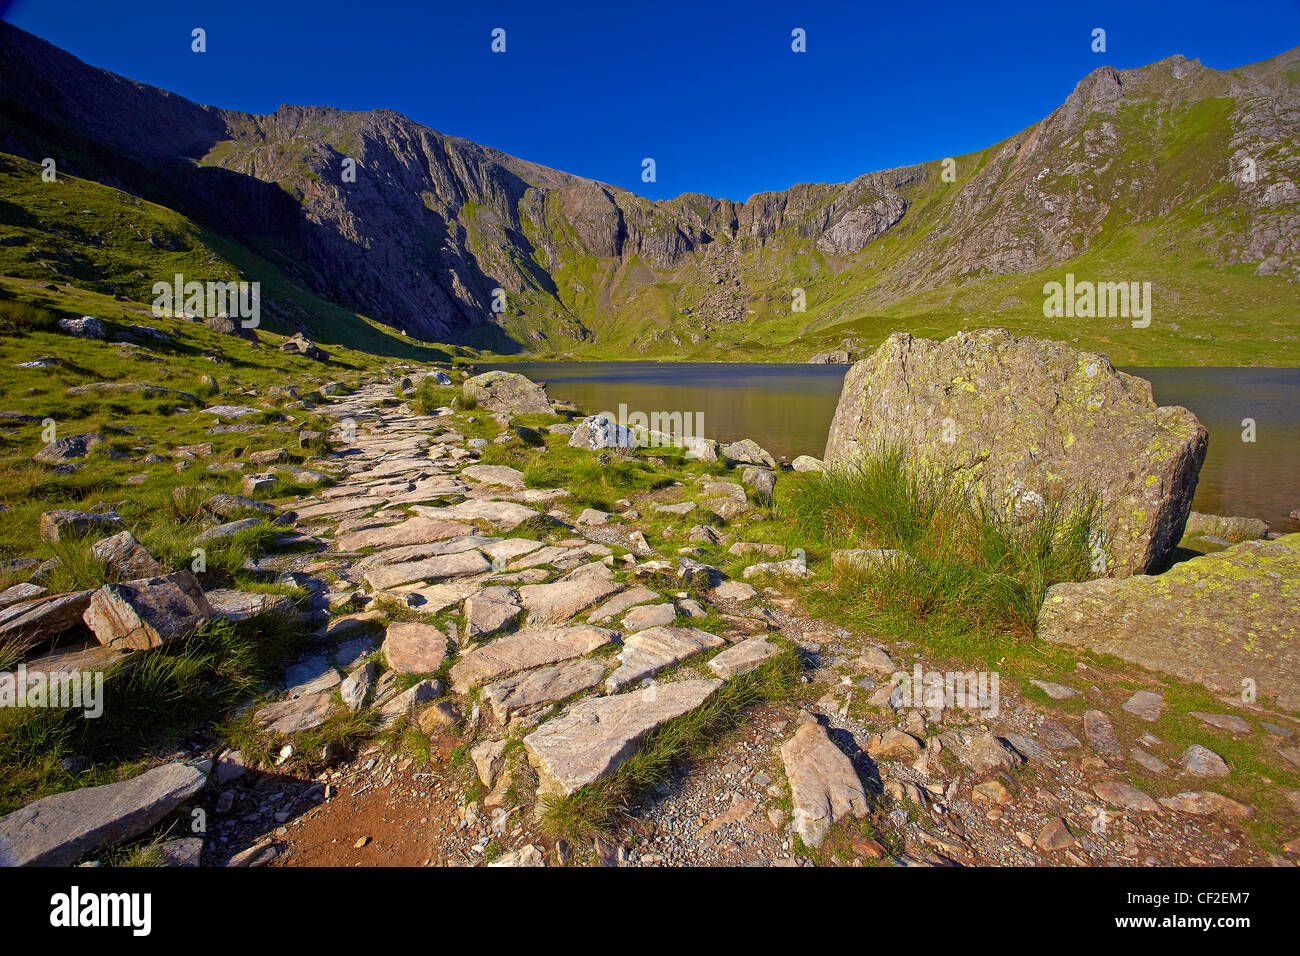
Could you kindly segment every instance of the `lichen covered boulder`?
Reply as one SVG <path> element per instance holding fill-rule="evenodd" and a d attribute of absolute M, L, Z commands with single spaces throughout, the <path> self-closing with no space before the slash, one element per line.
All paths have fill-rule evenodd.
<path fill-rule="evenodd" d="M 502 411 L 517 414 L 553 414 L 553 410 L 542 386 L 517 373 L 494 370 L 467 379 L 462 387 L 463 394 L 476 400 L 479 405 L 493 411 Z"/>
<path fill-rule="evenodd" d="M 1116 370 L 1104 355 L 1076 350 L 1063 343 L 1016 337 L 1001 329 L 959 334 L 940 343 L 898 332 L 847 373 L 823 457 L 829 469 L 842 469 L 884 447 L 901 447 L 913 465 L 940 470 L 1021 518 L 1032 517 L 1048 499 L 1095 495 L 1100 506 L 1105 575 L 1141 574 L 1162 567 L 1182 535 L 1209 435 L 1194 415 L 1182 407 L 1157 407 L 1148 381 Z"/>
<path fill-rule="evenodd" d="M 1088 648 L 1205 685 L 1215 692 L 1236 696 L 1248 689 L 1289 709 L 1300 710 L 1300 533 L 1268 541 L 1251 541 L 1182 562 L 1160 575 L 1059 584 L 1049 589 L 1039 613 L 1037 632 L 1045 640 Z"/>

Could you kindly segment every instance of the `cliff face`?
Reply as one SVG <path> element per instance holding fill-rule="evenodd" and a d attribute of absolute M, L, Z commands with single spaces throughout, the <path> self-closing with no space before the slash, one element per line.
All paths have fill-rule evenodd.
<path fill-rule="evenodd" d="M 1219 73 L 1177 56 L 1134 71 L 1096 70 L 1049 117 L 998 145 L 956 160 L 954 183 L 944 181 L 940 163 L 866 174 L 844 184 L 801 184 L 739 203 L 692 194 L 659 203 L 436 132 L 392 111 L 346 112 L 324 107 L 287 106 L 262 116 L 217 109 L 99 70 L 16 28 L 0 24 L 0 150 L 31 158 L 59 156 L 61 171 L 105 182 L 175 209 L 269 258 L 312 291 L 424 338 L 474 341 L 502 348 L 554 349 L 598 338 L 629 309 L 646 322 L 644 343 L 684 325 L 694 337 L 752 314 L 759 299 L 779 299 L 798 278 L 774 275 L 774 253 L 810 256 L 837 277 L 871 277 L 862 305 L 874 306 L 978 276 L 1031 272 L 1095 249 L 1126 224 L 1164 220 L 1190 205 L 1204 214 L 1189 225 L 1206 254 L 1224 263 L 1255 263 L 1262 274 L 1296 275 L 1300 254 L 1297 50 L 1255 66 Z M 506 312 L 492 310 L 495 288 L 506 290 Z M 1242 181 L 1246 159 L 1254 160 L 1256 182 Z"/>

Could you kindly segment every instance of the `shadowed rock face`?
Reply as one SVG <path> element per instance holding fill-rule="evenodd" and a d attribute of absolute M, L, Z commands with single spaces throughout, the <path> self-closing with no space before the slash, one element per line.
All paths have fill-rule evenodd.
<path fill-rule="evenodd" d="M 1115 370 L 1104 355 L 1078 351 L 1062 343 L 1015 337 L 1003 330 L 982 330 L 937 342 L 895 333 L 869 358 L 854 365 L 847 375 L 828 439 L 824 461 L 829 468 L 843 468 L 883 447 L 901 447 L 913 464 L 939 469 L 1023 518 L 1033 517 L 1049 499 L 1095 495 L 1102 510 L 1107 575 L 1122 576 L 1160 569 L 1181 537 L 1208 442 L 1208 431 L 1184 407 L 1156 407 L 1148 381 Z"/>

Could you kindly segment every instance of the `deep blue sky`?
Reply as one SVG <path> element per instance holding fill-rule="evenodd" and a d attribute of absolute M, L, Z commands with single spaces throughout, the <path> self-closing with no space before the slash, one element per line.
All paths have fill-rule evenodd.
<path fill-rule="evenodd" d="M 285 103 L 395 109 L 435 129 L 659 199 L 695 191 L 735 199 L 802 181 L 843 182 L 863 172 L 968 152 L 1007 137 L 1056 108 L 1083 75 L 1104 64 L 1133 68 L 1178 52 L 1220 69 L 1267 58 L 1300 43 L 1300 0 L 1220 0 L 1000 3 L 888 2 L 611 0 L 607 2 L 390 2 L 386 0 L 15 0 L 3 17 L 100 67 L 180 93 L 196 102 L 266 113 Z M 207 29 L 208 53 L 190 53 L 190 29 Z M 489 52 L 492 28 L 507 29 L 507 53 Z M 792 28 L 807 30 L 808 53 L 790 52 Z M 1107 53 L 1090 52 L 1092 28 L 1107 29 Z M 641 182 L 642 158 L 657 160 L 657 183 Z"/>

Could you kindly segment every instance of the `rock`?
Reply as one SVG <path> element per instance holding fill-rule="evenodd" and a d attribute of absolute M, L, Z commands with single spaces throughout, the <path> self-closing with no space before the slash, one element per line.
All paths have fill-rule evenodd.
<path fill-rule="evenodd" d="M 368 548 L 391 548 L 421 544 L 428 544 L 470 535 L 474 532 L 473 526 L 460 522 L 438 519 L 417 515 L 393 525 L 365 528 L 340 534 L 337 539 L 337 547 L 343 551 L 355 551 Z"/>
<path fill-rule="evenodd" d="M 756 465 L 764 465 L 771 469 L 776 469 L 776 462 L 772 455 L 752 440 L 747 439 L 735 442 L 721 445 L 719 451 L 721 456 L 733 462 Z"/>
<path fill-rule="evenodd" d="M 743 469 L 742 476 L 742 482 L 753 489 L 754 498 L 759 504 L 767 505 L 771 504 L 776 480 L 775 472 L 766 468 L 752 467 Z"/>
<path fill-rule="evenodd" d="M 1152 797 L 1127 782 L 1108 780 L 1095 783 L 1092 788 L 1098 798 L 1112 805 L 1143 812 L 1156 812 L 1160 807 Z"/>
<path fill-rule="evenodd" d="M 599 624 L 609 620 L 621 614 L 636 605 L 641 604 L 659 597 L 657 593 L 643 586 L 638 585 L 617 594 L 592 612 L 588 617 L 588 621 L 593 624 Z"/>
<path fill-rule="evenodd" d="M 329 354 L 304 336 L 301 332 L 296 334 L 282 342 L 280 346 L 281 351 L 302 356 L 318 362 L 329 362 Z"/>
<path fill-rule="evenodd" d="M 190 837 L 167 840 L 159 848 L 159 865 L 165 867 L 199 867 L 204 842 L 202 837 Z"/>
<path fill-rule="evenodd" d="M 607 678 L 606 685 L 612 693 L 628 685 L 652 676 L 660 670 L 705 650 L 725 646 L 726 641 L 710 633 L 694 628 L 661 627 L 641 631 L 626 638 L 622 650 L 618 656 L 621 665 Z"/>
<path fill-rule="evenodd" d="M 1290 695 L 1300 683 L 1300 533 L 1268 541 L 1251 541 L 1182 562 L 1160 575 L 1059 584 L 1049 588 L 1038 615 L 1037 634 L 1048 641 L 1080 646 L 1204 685 L 1219 694 L 1240 695 L 1243 678 L 1252 678 L 1260 698 Z"/>
<path fill-rule="evenodd" d="M 113 512 L 96 513 L 67 509 L 59 509 L 42 513 L 39 520 L 40 536 L 42 540 L 53 543 L 81 538 L 93 533 L 110 533 L 123 528 L 123 523 L 119 515 Z"/>
<path fill-rule="evenodd" d="M 665 604 L 645 605 L 634 608 L 625 616 L 622 623 L 624 628 L 627 632 L 632 633 L 650 628 L 670 625 L 676 620 L 677 614 L 676 606 L 670 602 Z"/>
<path fill-rule="evenodd" d="M 364 578 L 373 589 L 382 590 L 417 581 L 435 582 L 453 578 L 490 573 L 493 568 L 492 563 L 483 554 L 475 549 L 427 558 L 422 560 L 395 563 L 365 569 Z"/>
<path fill-rule="evenodd" d="M 1024 763 L 1024 758 L 1000 738 L 987 731 L 954 730 L 942 732 L 939 737 L 944 749 L 952 753 L 961 764 L 977 774 L 998 770 L 1009 770 Z"/>
<path fill-rule="evenodd" d="M 1093 750 L 1103 757 L 1122 759 L 1123 754 L 1109 717 L 1103 712 L 1096 710 L 1090 710 L 1085 712 L 1083 719 L 1085 736 Z"/>
<path fill-rule="evenodd" d="M 989 780 L 978 784 L 972 788 L 972 801 L 985 802 L 1000 806 L 1012 803 L 1013 797 L 1004 784 L 997 780 Z"/>
<path fill-rule="evenodd" d="M 294 697 L 310 696 L 324 692 L 340 685 L 341 677 L 324 656 L 309 657 L 286 669 L 284 681 L 287 695 Z"/>
<path fill-rule="evenodd" d="M 867 747 L 868 754 L 877 759 L 882 758 L 910 762 L 916 759 L 925 748 L 924 742 L 911 734 L 896 728 L 890 728 L 881 735 L 873 737 Z"/>
<path fill-rule="evenodd" d="M 1170 797 L 1159 799 L 1161 804 L 1176 811 L 1196 815 L 1219 815 L 1242 819 L 1254 818 L 1256 811 L 1250 807 L 1217 793 L 1209 791 L 1181 792 Z"/>
<path fill-rule="evenodd" d="M 86 855 L 123 842 L 147 832 L 185 802 L 196 796 L 205 786 L 209 765 L 168 764 L 147 771 L 126 781 L 60 793 L 38 799 L 0 819 L 0 866 L 70 866 Z"/>
<path fill-rule="evenodd" d="M 451 667 L 450 674 L 453 689 L 459 694 L 505 675 L 586 655 L 616 640 L 617 632 L 587 625 L 576 625 L 571 627 L 531 628 L 500 638 L 466 653 Z"/>
<path fill-rule="evenodd" d="M 718 584 L 711 592 L 710 596 L 715 600 L 734 601 L 740 603 L 756 598 L 757 592 L 751 585 L 733 581 L 727 580 Z"/>
<path fill-rule="evenodd" d="M 76 337 L 104 341 L 108 338 L 107 328 L 101 320 L 93 316 L 86 315 L 78 319 L 59 319 L 57 324 L 60 330 L 69 335 Z"/>
<path fill-rule="evenodd" d="M 849 352 L 841 349 L 825 353 L 818 353 L 814 355 L 808 360 L 807 364 L 849 364 L 850 359 Z"/>
<path fill-rule="evenodd" d="M 530 844 L 504 854 L 487 865 L 490 867 L 546 867 L 546 862 L 542 847 Z"/>
<path fill-rule="evenodd" d="M 784 561 L 760 563 L 745 568 L 742 575 L 745 579 L 761 575 L 770 575 L 787 578 L 799 578 L 806 577 L 809 573 L 805 561 L 801 558 L 792 558 Z"/>
<path fill-rule="evenodd" d="M 1230 768 L 1220 755 L 1209 749 L 1199 744 L 1192 744 L 1183 753 L 1180 758 L 1180 763 L 1183 773 L 1201 777 L 1226 777 L 1231 773 Z"/>
<path fill-rule="evenodd" d="M 37 600 L 14 604 L 0 611 L 0 644 L 18 646 L 35 642 L 45 638 L 56 636 L 82 623 L 82 615 L 89 606 L 93 590 L 85 590 L 41 598 Z"/>
<path fill-rule="evenodd" d="M 408 718 L 414 715 L 419 705 L 434 700 L 443 694 L 443 685 L 438 679 L 426 678 L 377 707 L 381 718 L 381 726 L 390 726 L 403 718 Z"/>
<path fill-rule="evenodd" d="M 623 589 L 623 584 L 593 576 L 585 576 L 550 584 L 526 585 L 518 589 L 520 599 L 529 616 L 529 625 L 559 624 L 569 620 L 575 615 Z"/>
<path fill-rule="evenodd" d="M 689 531 L 687 537 L 688 542 L 692 544 L 717 545 L 721 543 L 722 537 L 720 533 L 711 526 L 703 525 L 695 525 Z"/>
<path fill-rule="evenodd" d="M 1004 735 L 1003 739 L 1008 743 L 1021 755 L 1028 760 L 1043 762 L 1049 758 L 1049 751 L 1045 746 L 1030 736 L 1013 732 L 1009 732 Z"/>
<path fill-rule="evenodd" d="M 1072 688 L 1053 682 L 1031 679 L 1030 683 L 1044 692 L 1050 698 L 1056 700 L 1062 700 L 1069 699 L 1077 695 L 1078 691 Z"/>
<path fill-rule="evenodd" d="M 292 598 L 283 594 L 266 593 L 221 589 L 205 591 L 205 596 L 215 616 L 234 622 L 241 622 L 265 615 L 277 615 L 290 619 L 297 619 L 298 609 Z"/>
<path fill-rule="evenodd" d="M 294 697 L 266 705 L 255 713 L 255 720 L 270 734 L 286 736 L 312 729 L 324 723 L 333 711 L 334 704 L 330 692 L 322 692 L 305 696 Z"/>
<path fill-rule="evenodd" d="M 523 613 L 517 594 L 512 588 L 494 585 L 465 600 L 464 611 L 466 623 L 464 634 L 465 640 L 476 640 L 492 635 L 512 625 Z"/>
<path fill-rule="evenodd" d="M 598 660 L 582 659 L 553 666 L 538 668 L 510 676 L 483 686 L 482 697 L 491 708 L 497 720 L 503 725 L 508 722 L 514 713 L 562 700 L 597 687 L 604 677 L 606 665 Z"/>
<path fill-rule="evenodd" d="M 522 472 L 507 466 L 478 464 L 467 467 L 461 473 L 462 477 L 468 478 L 481 484 L 503 487 L 517 490 L 525 487 L 524 476 Z"/>
<path fill-rule="evenodd" d="M 1039 833 L 1035 841 L 1040 850 L 1051 851 L 1067 848 L 1074 845 L 1075 838 L 1064 818 L 1056 817 L 1049 821 Z"/>
<path fill-rule="evenodd" d="M 1148 753 L 1140 748 L 1135 747 L 1130 749 L 1129 756 L 1133 761 L 1149 771 L 1155 773 L 1163 773 L 1169 768 L 1165 763 L 1158 758 Z"/>
<path fill-rule="evenodd" d="M 835 746 L 822 726 L 815 722 L 807 722 L 800 726 L 792 738 L 781 746 L 780 752 L 791 791 L 793 806 L 793 828 L 807 846 L 817 849 L 833 824 L 848 815 L 860 818 L 866 815 L 869 808 L 864 788 L 848 757 Z"/>
<path fill-rule="evenodd" d="M 209 330 L 220 334 L 242 338 L 257 343 L 259 339 L 255 327 L 243 325 L 243 320 L 236 321 L 225 315 L 218 315 L 205 318 L 202 324 Z"/>
<path fill-rule="evenodd" d="M 709 661 L 709 669 L 719 677 L 726 679 L 741 676 L 759 668 L 782 651 L 780 645 L 770 642 L 766 636 L 761 635 L 748 638 L 728 648 Z"/>
<path fill-rule="evenodd" d="M 250 495 L 265 492 L 271 492 L 279 482 L 278 476 L 270 472 L 246 475 L 241 478 L 241 490 L 244 495 Z"/>
<path fill-rule="evenodd" d="M 940 343 L 895 333 L 867 359 L 855 364 L 848 373 L 830 431 L 824 460 L 828 469 L 844 468 L 877 446 L 902 445 L 916 461 L 939 465 L 958 483 L 970 480 L 988 497 L 1028 519 L 1041 511 L 1045 499 L 1074 495 L 1087 488 L 1098 495 L 1104 518 L 1104 545 L 1108 573 L 1120 576 L 1154 571 L 1163 566 L 1181 536 L 1209 436 L 1194 415 L 1180 407 L 1157 408 L 1147 381 L 1115 370 L 1103 355 L 1077 351 L 1061 343 L 1014 337 L 1002 329 L 959 334 Z"/>
<path fill-rule="evenodd" d="M 1198 513 L 1193 511 L 1189 513 L 1183 535 L 1184 539 L 1208 536 L 1218 538 L 1233 544 L 1249 540 L 1256 540 L 1265 538 L 1269 530 L 1268 524 L 1260 519 L 1241 517 L 1228 517 Z"/>
<path fill-rule="evenodd" d="M 479 778 L 485 787 L 493 787 L 504 765 L 506 740 L 487 740 L 474 746 L 470 751 L 470 755 L 478 773 Z"/>
<path fill-rule="evenodd" d="M 569 794 L 612 773 L 630 756 L 648 732 L 704 704 L 723 684 L 718 680 L 684 680 L 619 695 L 589 698 L 578 703 L 565 714 L 549 721 L 523 739 L 526 752 L 540 779 L 539 793 Z"/>
<path fill-rule="evenodd" d="M 1051 749 L 1060 750 L 1076 749 L 1082 746 L 1078 738 L 1063 725 L 1054 720 L 1046 719 L 1040 723 L 1038 730 L 1039 735 L 1045 744 Z"/>
<path fill-rule="evenodd" d="M 193 540 L 195 544 L 210 544 L 228 540 L 243 532 L 259 527 L 265 523 L 265 519 L 258 517 L 250 517 L 216 525 L 207 529 L 196 536 Z"/>
<path fill-rule="evenodd" d="M 871 572 L 886 570 L 896 570 L 913 563 L 913 559 L 906 552 L 895 549 L 843 549 L 833 551 L 831 556 L 833 565 Z"/>
<path fill-rule="evenodd" d="M 420 730 L 427 734 L 431 734 L 438 731 L 444 731 L 455 733 L 463 721 L 463 716 L 458 708 L 451 701 L 438 701 L 432 706 L 420 713 L 418 723 Z"/>
<path fill-rule="evenodd" d="M 480 406 L 492 411 L 509 412 L 513 414 L 555 414 L 543 387 L 518 374 L 493 370 L 468 379 L 462 385 L 462 392 L 467 397 L 475 399 Z"/>
<path fill-rule="evenodd" d="M 1215 714 L 1193 711 L 1188 714 L 1209 726 L 1241 736 L 1249 735 L 1252 731 L 1250 723 L 1245 719 L 1235 715 L 1225 714 Z"/>
<path fill-rule="evenodd" d="M 625 451 L 637 447 L 637 439 L 630 430 L 605 416 L 596 415 L 583 419 L 575 428 L 568 443 L 570 447 L 601 451 Z"/>
<path fill-rule="evenodd" d="M 132 579 L 150 577 L 162 573 L 164 567 L 133 536 L 129 531 L 123 531 L 117 534 L 97 541 L 91 548 L 91 552 L 96 560 L 115 571 L 121 577 Z"/>
<path fill-rule="evenodd" d="M 824 466 L 822 460 L 817 458 L 805 455 L 800 455 L 795 458 L 791 464 L 793 470 L 797 472 L 819 472 L 824 470 Z"/>
<path fill-rule="evenodd" d="M 1154 722 L 1159 718 L 1163 708 L 1164 700 L 1161 694 L 1150 691 L 1137 691 L 1122 705 L 1124 710 L 1149 722 Z"/>
<path fill-rule="evenodd" d="M 537 511 L 515 502 L 480 499 L 470 499 L 449 507 L 436 507 L 417 505 L 411 509 L 419 514 L 431 517 L 462 521 L 483 520 L 505 531 L 512 530 L 525 521 L 537 516 Z"/>
<path fill-rule="evenodd" d="M 389 666 L 399 674 L 430 674 L 438 671 L 447 655 L 447 636 L 434 625 L 416 623 L 395 623 L 388 626 L 382 650 Z"/>
<path fill-rule="evenodd" d="M 697 503 L 692 501 L 686 501 L 668 505 L 657 503 L 652 504 L 652 510 L 657 513 L 663 513 L 681 516 L 686 514 L 694 510 L 698 507 Z"/>
<path fill-rule="evenodd" d="M 33 456 L 33 460 L 45 464 L 58 464 L 86 457 L 94 447 L 101 444 L 103 440 L 99 434 L 85 433 L 58 439 L 47 444 Z"/>
<path fill-rule="evenodd" d="M 30 602 L 45 595 L 47 588 L 29 583 L 21 583 L 11 586 L 0 593 L 0 609 L 9 607 L 15 604 Z"/>
<path fill-rule="evenodd" d="M 243 496 L 222 493 L 214 495 L 205 501 L 203 506 L 205 510 L 219 518 L 231 519 L 247 516 L 248 511 L 269 517 L 274 515 L 277 510 L 274 505 Z"/>
<path fill-rule="evenodd" d="M 288 462 L 289 458 L 288 452 L 283 448 L 265 450 L 251 453 L 248 457 L 248 461 L 252 464 L 261 467 Z"/>
<path fill-rule="evenodd" d="M 94 592 L 82 618 L 102 645 L 116 649 L 145 650 L 188 637 L 212 617 L 213 611 L 196 579 L 188 570 L 167 575 L 105 585 Z"/>
<path fill-rule="evenodd" d="M 361 710 L 374 688 L 377 677 L 377 667 L 373 661 L 366 661 L 363 665 L 357 668 L 341 683 L 339 693 L 345 705 L 349 711 L 354 712 Z"/>

